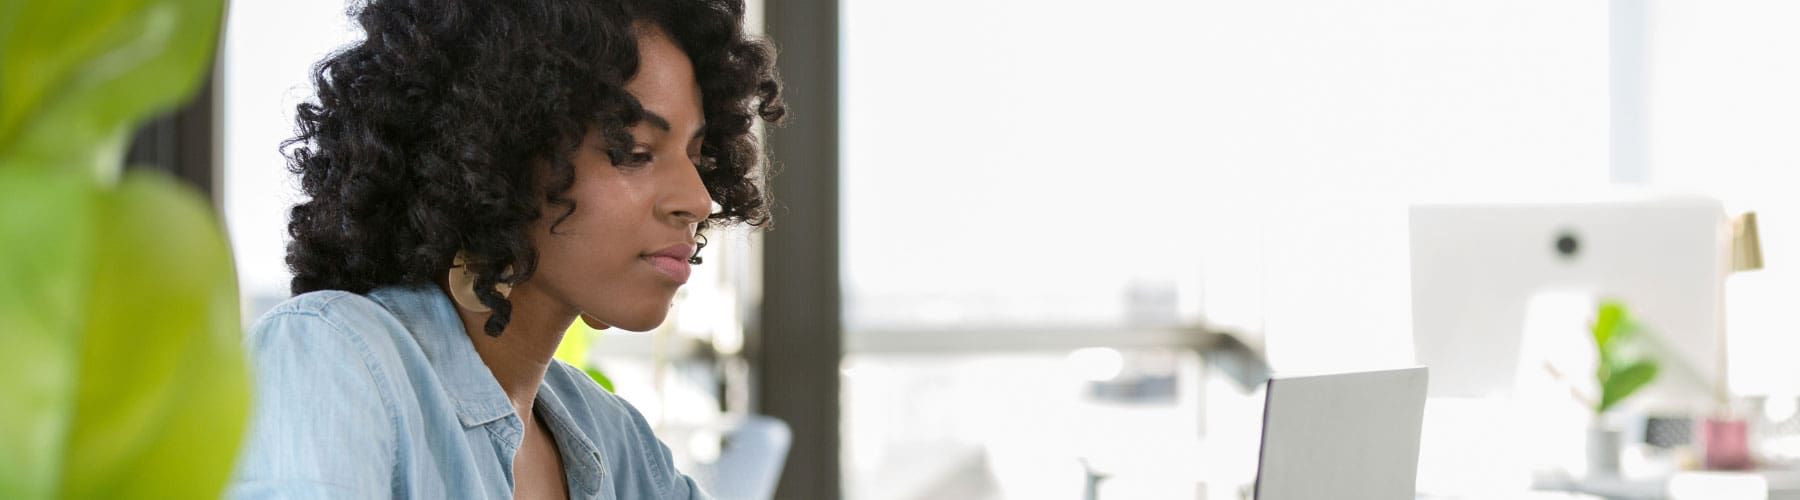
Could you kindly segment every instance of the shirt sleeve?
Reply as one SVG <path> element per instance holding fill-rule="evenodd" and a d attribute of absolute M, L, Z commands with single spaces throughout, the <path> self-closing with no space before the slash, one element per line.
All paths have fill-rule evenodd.
<path fill-rule="evenodd" d="M 255 324 L 244 346 L 254 379 L 255 390 L 248 435 L 225 497 L 238 499 L 384 498 L 391 495 L 395 467 L 396 415 L 384 393 L 385 386 L 367 343 L 350 333 L 341 322 L 317 311 L 276 311 Z"/>

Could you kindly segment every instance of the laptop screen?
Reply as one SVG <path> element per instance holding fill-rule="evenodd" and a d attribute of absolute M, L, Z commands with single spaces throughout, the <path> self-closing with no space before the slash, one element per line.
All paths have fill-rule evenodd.
<path fill-rule="evenodd" d="M 1255 488 L 1257 500 L 1389 500 L 1414 498 L 1422 421 L 1427 384 L 1427 369 L 1419 368 L 1297 377 L 1274 377 L 1267 386 L 1261 451 Z"/>

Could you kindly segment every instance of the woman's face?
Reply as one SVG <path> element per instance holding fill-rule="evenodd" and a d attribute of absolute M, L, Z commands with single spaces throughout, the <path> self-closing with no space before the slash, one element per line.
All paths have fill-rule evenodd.
<path fill-rule="evenodd" d="M 624 88 L 642 102 L 646 117 L 629 131 L 636 143 L 629 156 L 646 161 L 633 165 L 613 165 L 606 152 L 607 145 L 597 130 L 588 133 L 573 159 L 574 183 L 565 196 L 577 203 L 575 211 L 552 232 L 550 226 L 566 209 L 546 204 L 531 239 L 538 252 L 538 270 L 524 286 L 530 286 L 580 313 L 626 330 L 645 331 L 662 324 L 676 290 L 687 280 L 697 225 L 710 213 L 711 200 L 696 167 L 705 125 L 700 91 L 689 59 L 661 30 L 645 29 L 639 37 L 640 69 Z"/>

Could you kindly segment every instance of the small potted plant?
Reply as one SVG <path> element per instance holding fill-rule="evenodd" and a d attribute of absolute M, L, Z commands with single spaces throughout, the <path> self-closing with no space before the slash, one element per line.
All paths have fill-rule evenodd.
<path fill-rule="evenodd" d="M 1631 318 L 1625 305 L 1617 301 L 1608 300 L 1601 303 L 1590 329 L 1597 353 L 1596 383 L 1601 396 L 1594 402 L 1595 424 L 1590 430 L 1588 448 L 1590 475 L 1618 475 L 1622 443 L 1620 431 L 1606 427 L 1602 422 L 1607 412 L 1624 400 L 1653 381 L 1658 376 L 1659 366 L 1654 359 L 1642 352 L 1640 339 L 1641 329 Z"/>

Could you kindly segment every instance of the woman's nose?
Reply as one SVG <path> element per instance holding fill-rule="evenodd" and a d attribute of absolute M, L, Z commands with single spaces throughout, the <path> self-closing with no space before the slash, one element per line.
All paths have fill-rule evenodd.
<path fill-rule="evenodd" d="M 668 216 L 685 224 L 697 224 L 707 218 L 711 212 L 712 200 L 698 169 L 691 160 L 683 160 L 674 170 L 667 194 L 663 199 L 661 211 Z"/>

